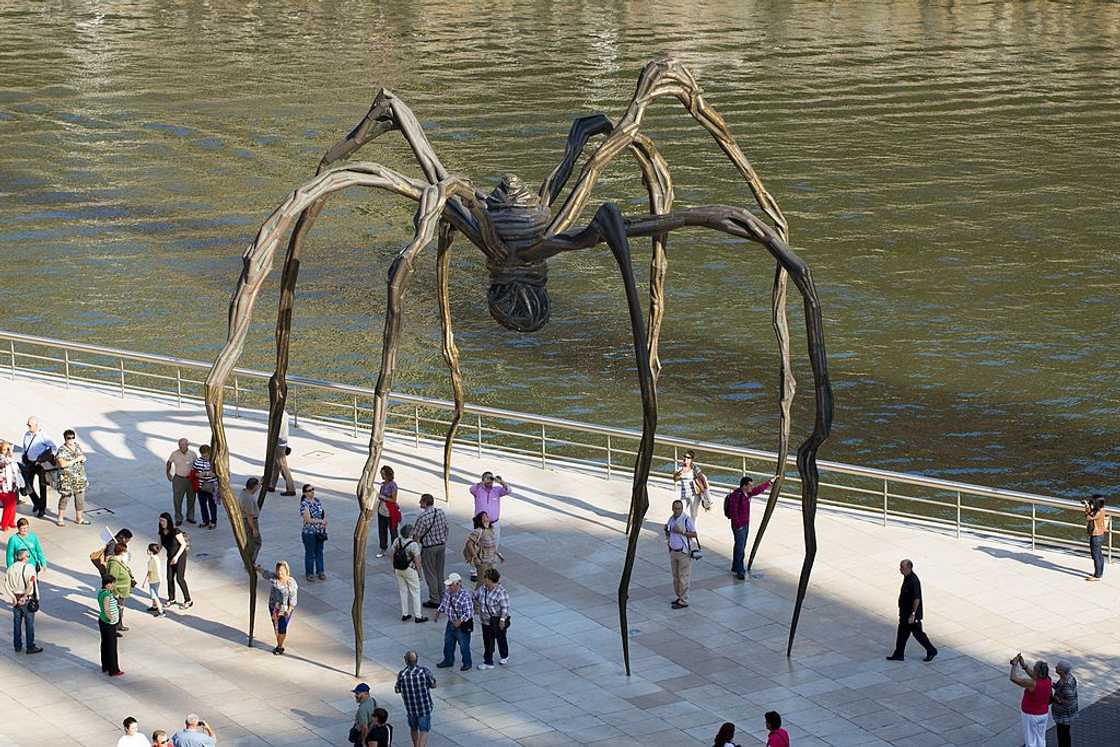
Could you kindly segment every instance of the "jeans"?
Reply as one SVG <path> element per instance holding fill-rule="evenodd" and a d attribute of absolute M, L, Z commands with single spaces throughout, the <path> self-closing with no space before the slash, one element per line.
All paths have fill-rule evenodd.
<path fill-rule="evenodd" d="M 458 644 L 462 658 L 463 666 L 468 667 L 472 666 L 470 647 L 471 633 L 463 630 L 461 626 L 456 629 L 448 619 L 445 630 L 443 659 L 444 663 L 453 664 L 456 644 Z"/>
<path fill-rule="evenodd" d="M 1103 547 L 1104 535 L 1090 536 L 1090 550 L 1094 565 L 1094 577 L 1099 578 L 1103 576 L 1104 568 L 1104 562 Z"/>
<path fill-rule="evenodd" d="M 200 506 L 202 523 L 204 525 L 212 523 L 216 523 L 217 515 L 217 508 L 214 493 L 200 489 L 197 494 Z"/>
<path fill-rule="evenodd" d="M 302 539 L 305 551 L 305 574 L 309 576 L 317 574 L 321 574 L 325 573 L 324 561 L 324 552 L 325 538 L 322 534 L 315 532 L 302 532 Z"/>
<path fill-rule="evenodd" d="M 493 655 L 496 642 L 500 658 L 505 660 L 509 655 L 507 636 L 507 628 L 498 626 L 499 618 L 495 617 L 482 624 L 482 628 L 484 647 L 484 664 L 493 665 Z"/>
<path fill-rule="evenodd" d="M 35 644 L 35 638 L 34 619 L 35 613 L 28 610 L 26 604 L 12 607 L 14 628 L 13 639 L 14 647 L 17 652 L 23 649 L 23 631 L 26 627 L 26 643 L 29 650 L 34 648 Z"/>
<path fill-rule="evenodd" d="M 731 569 L 733 573 L 740 574 L 745 574 L 744 558 L 749 530 L 749 524 L 739 528 L 732 528 L 734 542 L 732 564 Z"/>

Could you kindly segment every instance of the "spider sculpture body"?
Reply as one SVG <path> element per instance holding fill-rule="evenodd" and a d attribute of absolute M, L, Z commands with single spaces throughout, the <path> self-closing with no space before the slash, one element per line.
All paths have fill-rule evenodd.
<path fill-rule="evenodd" d="M 402 298 L 416 256 L 434 242 L 437 247 L 437 278 L 444 356 L 449 367 L 455 407 L 443 454 L 444 486 L 448 495 L 452 444 L 463 410 L 463 386 L 452 328 L 449 295 L 449 254 L 456 232 L 482 251 L 491 278 L 487 298 L 491 315 L 504 327 L 519 332 L 537 331 L 550 319 L 546 260 L 559 254 L 606 245 L 615 260 L 625 289 L 642 402 L 643 431 L 634 466 L 626 555 L 618 592 L 624 663 L 630 673 L 627 608 L 629 582 L 648 501 L 647 489 L 657 420 L 658 343 L 664 310 L 664 287 L 668 265 L 665 241 L 672 230 L 704 227 L 758 244 L 776 261 L 771 316 L 779 348 L 779 420 L 778 471 L 750 557 L 752 564 L 780 493 L 789 449 L 790 408 L 794 393 L 786 313 L 787 283 L 791 277 L 804 302 L 807 343 L 815 394 L 815 425 L 797 453 L 806 549 L 789 634 L 787 655 L 792 646 L 816 551 L 815 522 L 818 480 L 815 454 L 831 428 L 832 407 L 820 307 L 809 267 L 789 248 L 786 221 L 718 114 L 706 103 L 692 74 L 674 59 L 658 58 L 645 65 L 628 109 L 616 123 L 599 113 L 574 121 L 560 162 L 535 194 L 512 174 L 486 195 L 465 178 L 447 173 L 411 110 L 391 92 L 380 90 L 363 121 L 323 157 L 316 175 L 291 193 L 264 223 L 243 258 L 243 269 L 230 304 L 228 338 L 206 381 L 205 398 L 212 431 L 213 460 L 225 506 L 250 579 L 250 642 L 253 634 L 256 577 L 238 504 L 229 485 L 229 459 L 222 416 L 226 383 L 242 351 L 255 301 L 284 237 L 288 237 L 276 329 L 276 370 L 270 381 L 270 414 L 265 474 L 271 474 L 282 413 L 286 402 L 290 324 L 296 283 L 306 237 L 329 195 L 351 187 L 379 188 L 418 202 L 414 236 L 390 265 L 381 367 L 377 381 L 368 457 L 356 489 L 360 513 L 354 531 L 354 622 L 356 673 L 362 662 L 366 542 L 376 503 L 375 480 L 383 447 L 387 407 L 400 338 Z M 673 190 L 669 167 L 640 127 L 646 107 L 663 97 L 675 97 L 712 136 L 747 183 L 769 224 L 744 208 L 718 205 L 672 210 Z M 588 203 L 598 176 L 613 157 L 626 150 L 637 160 L 649 198 L 649 213 L 627 217 L 612 203 L 601 204 L 587 227 L 571 228 Z M 398 131 L 408 143 L 425 177 L 418 180 L 375 163 L 346 160 L 369 141 L 389 131 Z M 652 238 L 648 320 L 643 313 L 631 261 L 630 238 Z M 563 203 L 555 204 L 590 139 L 604 137 L 585 163 Z"/>

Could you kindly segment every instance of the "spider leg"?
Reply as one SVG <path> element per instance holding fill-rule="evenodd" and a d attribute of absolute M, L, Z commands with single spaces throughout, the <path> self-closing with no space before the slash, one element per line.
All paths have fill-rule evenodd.
<path fill-rule="evenodd" d="M 629 106 L 614 128 L 587 161 L 561 209 L 556 212 L 545 236 L 553 236 L 568 229 L 585 208 L 597 179 L 611 159 L 638 137 L 645 112 L 649 105 L 666 96 L 675 97 L 696 121 L 706 129 L 748 184 L 760 208 L 773 223 L 780 238 L 788 243 L 788 224 L 777 202 L 767 190 L 740 148 L 722 116 L 704 100 L 701 88 L 692 74 L 684 65 L 669 57 L 658 57 L 644 66 Z M 772 297 L 772 321 L 779 348 L 780 370 L 779 444 L 776 471 L 777 477 L 771 489 L 763 521 L 756 536 L 751 554 L 752 563 L 783 485 L 785 465 L 788 457 L 791 410 L 796 384 L 790 361 L 788 322 L 786 317 L 787 271 L 779 261 L 776 268 Z M 546 257 L 529 252 L 525 259 L 535 261 Z M 656 346 L 657 330 L 651 329 L 651 341 Z M 660 368 L 655 356 L 655 372 Z"/>
<path fill-rule="evenodd" d="M 270 410 L 264 476 L 270 482 L 275 470 L 276 451 L 281 419 L 288 398 L 287 376 L 294 291 L 298 277 L 304 240 L 322 210 L 323 198 L 306 207 L 300 215 L 290 237 L 282 275 L 276 327 L 276 367 L 269 381 Z M 319 163 L 316 174 L 320 174 L 340 160 L 347 159 L 369 142 L 392 130 L 399 130 L 412 150 L 429 184 L 447 177 L 447 171 L 439 159 L 410 108 L 390 91 L 380 89 L 367 113 L 348 135 L 329 149 Z M 469 225 L 473 222 L 468 211 L 463 210 L 458 200 L 454 200 L 451 209 L 459 213 L 460 222 Z M 257 503 L 263 507 L 267 491 L 262 490 Z"/>
<path fill-rule="evenodd" d="M 445 439 L 443 455 L 443 477 L 446 501 L 450 502 L 450 478 L 451 458 L 454 439 L 464 411 L 464 393 L 458 349 L 454 341 L 449 294 L 450 251 L 454 230 L 445 223 L 440 226 L 437 260 L 437 280 L 439 305 L 443 340 L 442 351 L 449 368 L 454 400 L 453 413 Z"/>
<path fill-rule="evenodd" d="M 626 228 L 629 236 L 651 235 L 688 226 L 702 226 L 761 243 L 791 277 L 803 298 L 808 348 L 814 383 L 815 403 L 814 429 L 797 451 L 797 463 L 802 482 L 802 517 L 806 554 L 802 566 L 787 647 L 787 657 L 791 652 L 795 634 L 817 549 L 815 525 L 819 482 L 817 451 L 830 432 L 833 414 L 833 396 L 829 378 L 820 304 L 808 265 L 792 251 L 780 234 L 745 209 L 719 206 L 678 211 L 664 216 L 653 216 L 629 221 Z"/>
<path fill-rule="evenodd" d="M 579 234 L 556 236 L 551 241 L 558 251 L 576 250 L 590 247 L 606 241 L 618 265 L 625 287 L 642 401 L 643 427 L 634 467 L 631 500 L 627 532 L 627 552 L 618 592 L 619 611 L 625 668 L 629 677 L 630 671 L 627 606 L 629 587 L 643 521 L 649 505 L 647 484 L 652 462 L 657 420 L 656 389 L 645 331 L 642 310 L 634 276 L 626 227 L 622 214 L 615 205 L 608 203 L 600 207 L 590 225 Z"/>
<path fill-rule="evenodd" d="M 242 272 L 230 302 L 227 340 L 206 379 L 204 393 L 211 434 L 212 462 L 219 481 L 219 495 L 229 517 L 234 538 L 250 580 L 250 610 L 249 633 L 251 643 L 254 627 L 256 576 L 240 507 L 231 489 L 228 445 L 222 417 L 226 384 L 242 352 L 258 294 L 272 267 L 274 257 L 280 242 L 305 209 L 322 198 L 346 188 L 358 186 L 383 189 L 419 201 L 424 193 L 423 185 L 378 164 L 356 163 L 328 170 L 293 191 L 263 224 L 253 242 L 244 254 Z"/>
<path fill-rule="evenodd" d="M 383 449 L 388 403 L 400 340 L 403 296 L 415 257 L 436 238 L 442 218 L 451 215 L 445 208 L 454 195 L 473 203 L 478 199 L 468 181 L 455 177 L 449 177 L 424 189 L 415 218 L 415 237 L 401 252 L 391 266 L 388 275 L 388 291 L 381 366 L 375 389 L 374 410 L 368 456 L 356 489 L 360 510 L 355 527 L 353 551 L 354 596 L 352 610 L 355 639 L 355 676 L 359 676 L 364 643 L 362 612 L 364 599 L 366 542 L 376 505 L 374 485 L 378 465 Z"/>
<path fill-rule="evenodd" d="M 610 132 L 613 126 L 609 119 L 602 113 L 576 118 L 572 124 L 562 159 L 539 189 L 539 196 L 544 206 L 551 206 L 566 183 L 577 160 L 582 153 L 587 143 L 593 136 Z"/>

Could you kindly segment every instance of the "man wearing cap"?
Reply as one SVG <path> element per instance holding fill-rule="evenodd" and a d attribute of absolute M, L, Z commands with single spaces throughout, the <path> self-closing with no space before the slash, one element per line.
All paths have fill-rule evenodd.
<path fill-rule="evenodd" d="M 400 694 L 404 705 L 411 736 L 413 747 L 426 747 L 431 727 L 431 716 L 433 705 L 430 690 L 438 686 L 428 667 L 418 666 L 418 658 L 415 651 L 409 650 L 404 657 L 406 667 L 398 673 L 394 691 Z"/>
<path fill-rule="evenodd" d="M 373 711 L 377 706 L 377 702 L 370 694 L 370 689 L 367 683 L 360 683 L 352 691 L 358 705 L 353 726 L 350 731 L 349 737 L 352 744 L 365 745 L 366 736 L 373 723 Z"/>
<path fill-rule="evenodd" d="M 255 477 L 249 477 L 246 482 L 245 487 L 239 494 L 238 501 L 248 539 L 247 546 L 254 564 L 262 544 L 259 526 L 259 515 L 258 492 L 261 481 Z"/>
<path fill-rule="evenodd" d="M 436 665 L 440 668 L 447 668 L 453 666 L 456 643 L 458 644 L 462 659 L 461 671 L 469 671 L 472 667 L 470 647 L 471 634 L 473 630 L 473 618 L 474 608 L 472 595 L 462 587 L 462 577 L 457 573 L 451 573 L 445 581 L 445 591 L 440 604 L 434 614 L 434 620 L 438 621 L 440 614 L 448 614 L 448 622 L 445 630 L 443 660 Z"/>

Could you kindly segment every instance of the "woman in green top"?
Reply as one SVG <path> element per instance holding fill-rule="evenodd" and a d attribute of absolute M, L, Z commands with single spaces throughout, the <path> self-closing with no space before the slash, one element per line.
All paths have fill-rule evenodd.
<path fill-rule="evenodd" d="M 117 542 L 113 548 L 114 554 L 109 560 L 107 566 L 107 573 L 113 580 L 112 591 L 118 602 L 117 629 L 122 632 L 129 630 L 123 622 L 124 601 L 130 597 L 132 589 L 135 584 L 131 570 L 126 562 L 127 545 Z"/>
<path fill-rule="evenodd" d="M 10 567 L 15 560 L 16 551 L 27 548 L 29 555 L 27 562 L 35 567 L 37 571 L 42 571 L 47 564 L 37 536 L 31 532 L 28 518 L 20 518 L 17 522 L 17 534 L 11 536 L 7 543 L 6 556 L 6 567 Z"/>
<path fill-rule="evenodd" d="M 117 645 L 117 625 L 119 621 L 119 606 L 113 590 L 116 580 L 111 576 L 107 575 L 102 578 L 101 588 L 97 595 L 98 615 L 98 622 L 101 644 L 101 668 L 103 672 L 113 676 L 119 676 L 124 674 L 119 668 Z"/>

